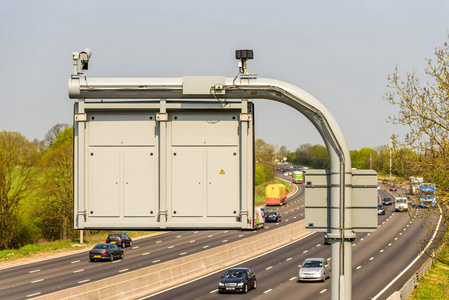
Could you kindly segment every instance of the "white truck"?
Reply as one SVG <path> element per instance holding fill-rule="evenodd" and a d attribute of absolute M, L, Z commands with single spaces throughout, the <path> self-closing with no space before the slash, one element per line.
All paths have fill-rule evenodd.
<path fill-rule="evenodd" d="M 408 211 L 408 201 L 407 197 L 398 197 L 396 198 L 395 199 L 395 211 L 399 211 L 400 212 L 404 211 Z"/>

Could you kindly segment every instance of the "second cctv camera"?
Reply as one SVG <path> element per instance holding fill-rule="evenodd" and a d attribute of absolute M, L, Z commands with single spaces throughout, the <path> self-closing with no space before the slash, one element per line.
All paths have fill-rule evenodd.
<path fill-rule="evenodd" d="M 79 55 L 79 59 L 80 59 L 82 63 L 81 68 L 84 70 L 88 70 L 88 63 L 90 58 L 92 54 L 92 50 L 88 48 L 87 48 L 82 51 L 81 51 Z"/>

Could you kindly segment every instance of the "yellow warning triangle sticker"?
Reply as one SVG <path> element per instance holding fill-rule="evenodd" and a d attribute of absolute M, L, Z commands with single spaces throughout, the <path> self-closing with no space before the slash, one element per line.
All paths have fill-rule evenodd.
<path fill-rule="evenodd" d="M 225 174 L 224 170 L 222 168 L 219 174 Z"/>

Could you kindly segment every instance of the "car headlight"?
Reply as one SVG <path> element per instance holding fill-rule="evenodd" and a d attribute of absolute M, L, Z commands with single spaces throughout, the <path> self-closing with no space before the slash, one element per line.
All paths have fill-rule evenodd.
<path fill-rule="evenodd" d="M 220 283 L 218 284 L 221 288 L 222 287 L 226 285 L 222 282 L 218 282 Z"/>
<path fill-rule="evenodd" d="M 244 284 L 244 282 L 240 282 L 236 285 L 239 286 L 243 286 Z"/>

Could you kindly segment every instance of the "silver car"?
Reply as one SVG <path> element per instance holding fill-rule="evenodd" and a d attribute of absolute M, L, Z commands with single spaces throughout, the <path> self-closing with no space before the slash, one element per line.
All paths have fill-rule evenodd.
<path fill-rule="evenodd" d="M 330 278 L 331 271 L 329 262 L 324 258 L 306 258 L 303 264 L 298 266 L 300 268 L 299 273 L 299 281 L 321 281 L 325 282 L 326 278 Z"/>

